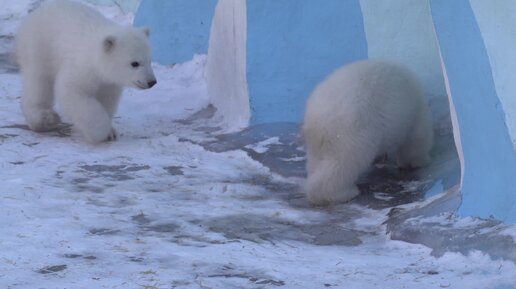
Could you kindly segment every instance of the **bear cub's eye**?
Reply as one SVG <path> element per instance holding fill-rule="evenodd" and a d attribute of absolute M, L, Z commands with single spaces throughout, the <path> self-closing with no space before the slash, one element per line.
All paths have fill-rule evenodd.
<path fill-rule="evenodd" d="M 131 63 L 131 66 L 134 68 L 136 68 L 140 66 L 140 63 L 135 61 Z"/>

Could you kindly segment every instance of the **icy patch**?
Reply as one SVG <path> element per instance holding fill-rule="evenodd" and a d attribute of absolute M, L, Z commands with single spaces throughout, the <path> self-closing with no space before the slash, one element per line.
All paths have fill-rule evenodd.
<path fill-rule="evenodd" d="M 442 193 L 445 189 L 444 185 L 442 180 L 438 180 L 425 194 L 425 198 L 431 198 L 437 195 Z"/>
<path fill-rule="evenodd" d="M 503 235 L 509 236 L 512 237 L 513 240 L 515 245 L 516 245 L 516 225 L 515 225 L 501 231 L 500 233 Z"/>
<path fill-rule="evenodd" d="M 301 156 L 297 156 L 297 157 L 284 158 L 280 158 L 280 160 L 287 162 L 301 162 L 306 160 L 306 157 Z"/>
<path fill-rule="evenodd" d="M 377 192 L 373 193 L 373 194 L 376 199 L 377 199 L 385 201 L 389 201 L 393 199 L 394 197 L 386 193 L 380 192 Z"/>
<path fill-rule="evenodd" d="M 269 149 L 268 147 L 271 145 L 276 144 L 280 145 L 282 143 L 279 141 L 279 137 L 273 137 L 255 144 L 245 146 L 245 148 L 250 149 L 251 149 L 257 153 L 262 154 L 268 151 Z"/>

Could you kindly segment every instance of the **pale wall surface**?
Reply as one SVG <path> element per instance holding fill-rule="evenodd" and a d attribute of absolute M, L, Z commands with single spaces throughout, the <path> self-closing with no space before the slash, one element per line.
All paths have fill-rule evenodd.
<path fill-rule="evenodd" d="M 368 58 L 384 58 L 396 60 L 406 65 L 416 73 L 421 81 L 426 95 L 430 103 L 434 121 L 440 125 L 444 122 L 449 123 L 449 115 L 448 102 L 444 85 L 439 55 L 439 49 L 430 12 L 428 0 L 360 0 L 368 46 Z"/>
<path fill-rule="evenodd" d="M 433 97 L 443 97 L 445 93 L 442 71 L 440 65 L 438 45 L 434 30 L 428 2 L 424 0 L 385 0 L 381 1 L 373 0 L 360 0 L 364 20 L 364 24 L 368 46 L 368 54 L 370 58 L 387 58 L 396 60 L 405 64 L 417 73 L 428 96 Z"/>

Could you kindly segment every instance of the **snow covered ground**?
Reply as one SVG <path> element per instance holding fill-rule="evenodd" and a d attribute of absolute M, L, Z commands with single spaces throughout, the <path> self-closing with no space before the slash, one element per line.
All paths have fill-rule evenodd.
<path fill-rule="evenodd" d="M 126 90 L 115 124 L 120 136 L 118 141 L 97 145 L 87 145 L 80 135 L 64 125 L 59 131 L 41 134 L 28 131 L 19 107 L 21 80 L 8 56 L 18 20 L 39 0 L 3 0 L 0 12 L 0 197 L 0 288 L 147 288 L 365 288 L 397 289 L 408 288 L 516 289 L 515 244 L 516 228 L 470 218 L 457 219 L 447 213 L 422 219 L 414 213 L 440 205 L 440 194 L 424 201 L 422 191 L 430 185 L 440 187 L 431 178 L 415 180 L 412 175 L 397 175 L 395 170 L 379 166 L 361 188 L 365 193 L 352 203 L 323 209 L 310 207 L 298 190 L 303 174 L 303 156 L 297 137 L 295 125 L 287 124 L 254 127 L 237 134 L 221 135 L 209 103 L 203 76 L 206 56 L 196 56 L 192 61 L 172 67 L 155 65 L 159 85 L 148 91 Z M 131 16 L 124 16 L 114 7 L 97 7 L 105 14 L 119 22 L 130 23 Z M 416 244 L 393 240 L 405 239 Z"/>

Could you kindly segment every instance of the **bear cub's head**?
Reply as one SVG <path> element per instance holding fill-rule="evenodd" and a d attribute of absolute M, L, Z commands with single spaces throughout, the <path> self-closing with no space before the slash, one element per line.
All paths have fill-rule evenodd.
<path fill-rule="evenodd" d="M 152 59 L 150 46 L 148 42 L 149 30 L 145 28 L 122 27 L 110 32 L 103 37 L 102 43 L 101 72 L 105 80 L 114 84 L 142 89 L 149 89 L 157 83 L 151 64 Z"/>

